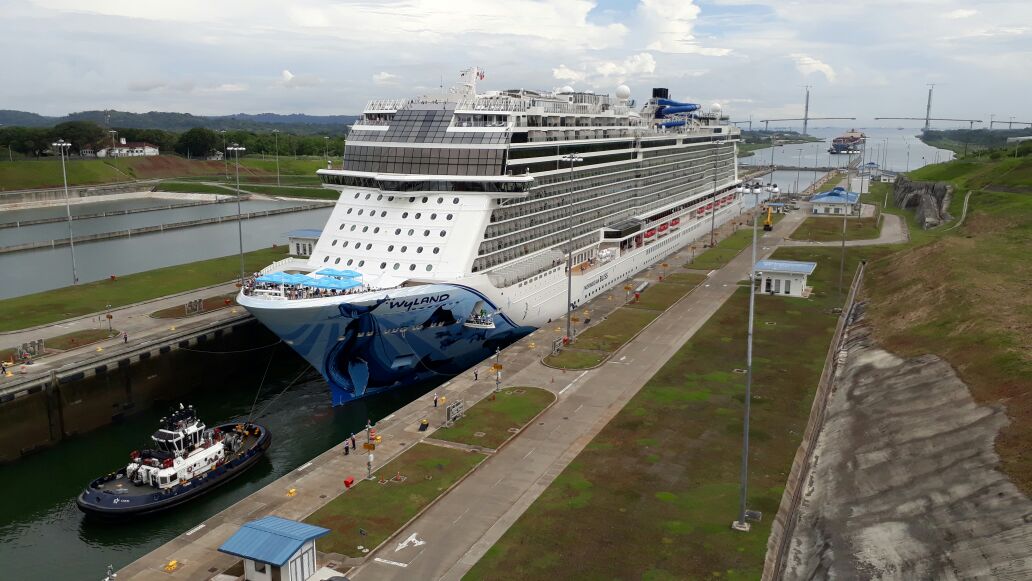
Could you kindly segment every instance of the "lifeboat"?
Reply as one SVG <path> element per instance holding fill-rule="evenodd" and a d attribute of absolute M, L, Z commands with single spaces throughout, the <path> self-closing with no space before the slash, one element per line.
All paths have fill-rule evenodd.
<path fill-rule="evenodd" d="M 680 222 L 680 218 L 675 218 L 671 220 L 670 225 L 671 227 L 675 227 L 679 226 Z"/>
<path fill-rule="evenodd" d="M 657 230 L 653 228 L 648 230 L 645 233 L 645 238 L 647 239 L 655 236 L 657 232 Z"/>
<path fill-rule="evenodd" d="M 660 225 L 659 224 L 658 231 L 661 233 L 665 232 L 669 229 L 669 225 L 668 223 L 664 223 Z"/>

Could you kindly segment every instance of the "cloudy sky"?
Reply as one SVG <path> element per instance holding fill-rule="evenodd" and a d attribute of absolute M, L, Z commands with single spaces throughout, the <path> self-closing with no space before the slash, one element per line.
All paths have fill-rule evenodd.
<path fill-rule="evenodd" d="M 452 84 L 459 70 L 476 64 L 487 72 L 481 88 L 551 88 L 564 85 L 604 92 L 626 82 L 637 99 L 648 97 L 650 86 L 668 86 L 677 98 L 700 103 L 721 102 L 735 119 L 800 116 L 805 84 L 812 87 L 811 115 L 855 116 L 870 125 L 872 116 L 923 116 L 928 83 L 937 83 L 932 114 L 943 117 L 1032 120 L 1032 1 L 871 0 L 831 2 L 824 0 L 299 0 L 272 2 L 257 0 L 0 0 L 0 50 L 5 56 L 0 71 L 0 107 L 56 115 L 87 109 L 184 111 L 198 114 L 261 113 L 355 114 L 369 98 L 415 96 Z"/>

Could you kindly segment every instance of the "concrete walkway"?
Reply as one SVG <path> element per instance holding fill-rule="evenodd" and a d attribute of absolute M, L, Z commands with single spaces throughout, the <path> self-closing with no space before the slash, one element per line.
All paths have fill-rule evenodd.
<path fill-rule="evenodd" d="M 214 322 L 250 316 L 242 307 L 225 308 L 181 319 L 160 319 L 149 317 L 152 312 L 182 305 L 190 301 L 235 292 L 237 288 L 235 281 L 125 306 L 111 310 L 113 328 L 128 333 L 128 346 L 120 336 L 82 347 L 38 358 L 32 365 L 18 365 L 13 368 L 14 377 L 6 378 L 0 377 L 0 388 L 6 382 L 47 373 L 62 366 L 81 362 L 95 356 L 97 347 L 103 347 L 106 355 L 153 340 L 171 332 L 173 326 L 178 332 L 191 326 L 202 326 Z M 108 329 L 108 321 L 104 311 L 25 330 L 0 333 L 0 348 L 15 347 L 27 342 L 41 339 L 45 340 L 77 331 L 93 329 Z"/>
<path fill-rule="evenodd" d="M 673 306 L 598 369 L 562 374 L 535 361 L 524 367 L 506 383 L 512 385 L 544 386 L 556 392 L 559 400 L 511 442 L 413 522 L 394 537 L 406 539 L 413 535 L 425 542 L 421 545 L 386 543 L 361 566 L 349 572 L 349 579 L 431 579 L 458 580 L 468 571 L 641 388 L 720 307 L 732 295 L 751 269 L 751 251 L 748 247 L 725 267 L 712 273 L 700 287 Z M 758 259 L 770 256 L 785 235 L 793 231 L 805 216 L 798 213 L 789 215 L 759 240 Z M 668 262 L 686 261 L 687 256 L 682 253 Z"/>

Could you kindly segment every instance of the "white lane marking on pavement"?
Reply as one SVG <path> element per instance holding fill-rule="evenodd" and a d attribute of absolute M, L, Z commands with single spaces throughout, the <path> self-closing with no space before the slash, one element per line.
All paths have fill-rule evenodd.
<path fill-rule="evenodd" d="M 536 447 L 533 447 L 523 458 L 524 460 L 528 458 L 536 449 Z"/>
<path fill-rule="evenodd" d="M 571 387 L 582 377 L 589 371 L 585 370 L 574 379 L 565 387 L 561 391 L 560 389 L 559 395 L 562 395 L 565 391 Z"/>
<path fill-rule="evenodd" d="M 470 507 L 467 507 L 457 518 L 453 520 L 453 524 L 456 524 L 470 509 Z"/>
<path fill-rule="evenodd" d="M 619 360 L 620 361 L 624 361 L 626 358 L 626 356 L 622 356 Z"/>
<path fill-rule="evenodd" d="M 295 469 L 298 471 L 304 470 L 312 465 L 312 462 L 310 461 Z"/>
<path fill-rule="evenodd" d="M 494 487 L 498 486 L 499 484 L 505 480 L 505 478 L 504 476 L 500 478 L 499 479 L 493 486 Z"/>
<path fill-rule="evenodd" d="M 574 411 L 573 413 L 577 413 L 579 410 L 583 408 L 583 404 L 580 404 Z"/>
<path fill-rule="evenodd" d="M 373 561 L 404 568 L 408 566 L 408 564 L 385 559 L 377 557 Z"/>
<path fill-rule="evenodd" d="M 392 414 L 389 415 L 381 419 L 380 422 L 381 422 L 387 421 L 391 419 L 396 415 L 392 413 Z"/>
<path fill-rule="evenodd" d="M 398 552 L 410 546 L 417 547 L 425 544 L 426 541 L 418 538 L 418 533 L 414 532 L 406 539 L 398 544 L 394 552 Z"/>
<path fill-rule="evenodd" d="M 188 536 L 204 528 L 205 528 L 206 525 L 202 523 L 191 529 L 184 534 Z"/>

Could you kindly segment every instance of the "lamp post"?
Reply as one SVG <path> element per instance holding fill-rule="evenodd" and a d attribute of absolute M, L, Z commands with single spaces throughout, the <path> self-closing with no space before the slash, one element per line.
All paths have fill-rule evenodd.
<path fill-rule="evenodd" d="M 751 405 L 752 357 L 755 299 L 757 282 L 762 279 L 762 272 L 756 271 L 758 212 L 754 212 L 753 219 L 752 257 L 750 272 L 750 292 L 747 337 L 746 383 L 743 416 L 743 442 L 740 475 L 740 502 L 738 518 L 731 526 L 736 530 L 746 532 L 751 528 L 746 522 L 746 509 L 748 482 L 749 429 Z M 759 203 L 759 188 L 753 188 L 756 207 Z"/>
<path fill-rule="evenodd" d="M 235 143 L 227 148 L 227 151 L 234 151 L 236 170 L 236 192 L 238 211 L 238 233 L 240 260 L 240 280 L 241 288 L 243 288 L 245 275 L 244 272 L 244 260 L 242 236 L 242 216 L 240 195 L 239 168 L 239 157 L 240 153 L 246 151 L 246 148 Z"/>
<path fill-rule="evenodd" d="M 226 131 L 227 130 L 223 129 L 218 131 L 222 135 L 223 141 L 223 155 L 224 161 L 225 175 L 227 180 L 229 179 L 228 168 L 228 155 L 226 141 Z"/>
<path fill-rule="evenodd" d="M 720 147 L 726 140 L 722 139 L 715 142 L 714 153 L 713 178 L 713 185 L 711 217 L 710 248 L 712 248 L 715 244 L 715 216 L 717 209 L 716 198 L 717 194 L 718 168 L 719 151 Z"/>
<path fill-rule="evenodd" d="M 108 132 L 111 136 L 112 150 L 112 154 L 114 153 L 114 149 L 116 146 L 116 140 L 117 130 L 116 130 L 110 129 L 112 130 L 108 130 Z"/>
<path fill-rule="evenodd" d="M 800 194 L 799 186 L 801 166 L 801 157 L 803 149 L 801 148 L 797 148 L 797 172 L 794 189 L 796 195 Z"/>
<path fill-rule="evenodd" d="M 324 136 L 324 157 L 328 160 L 329 160 L 328 151 L 328 142 L 329 138 L 328 136 Z"/>
<path fill-rule="evenodd" d="M 72 143 L 65 142 L 62 138 L 52 144 L 53 147 L 60 151 L 62 166 L 62 171 L 66 205 L 66 215 L 67 219 L 71 260 L 73 284 L 77 284 L 78 280 L 76 262 L 74 248 L 74 241 L 72 223 L 72 219 L 70 211 L 70 199 L 69 194 L 65 160 L 66 154 Z"/>
<path fill-rule="evenodd" d="M 279 130 L 274 128 L 273 132 L 274 136 L 275 148 L 275 156 L 277 179 L 277 186 L 281 186 L 280 177 L 280 172 L 278 152 L 278 136 Z"/>
<path fill-rule="evenodd" d="M 569 211 L 567 233 L 568 231 L 567 266 L 567 298 L 566 321 L 566 333 L 567 341 L 572 341 L 572 274 L 573 232 L 573 201 L 572 192 L 567 193 L 568 201 L 567 205 Z M 569 179 L 570 189 L 572 190 L 574 163 L 583 162 L 583 158 L 572 154 L 568 154 L 560 159 L 569 163 L 570 168 Z"/>

